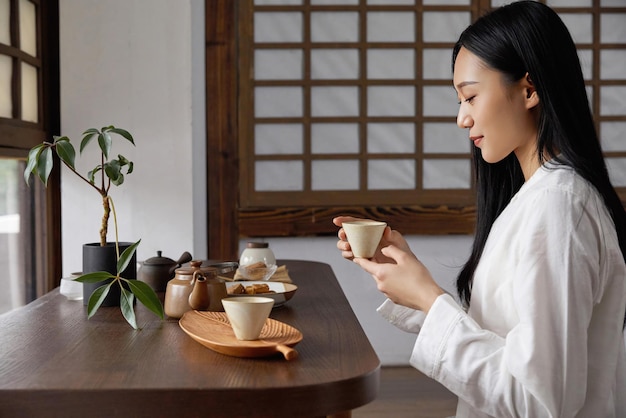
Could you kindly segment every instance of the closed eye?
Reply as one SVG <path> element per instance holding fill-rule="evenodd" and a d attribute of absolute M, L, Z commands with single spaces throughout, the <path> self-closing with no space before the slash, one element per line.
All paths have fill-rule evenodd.
<path fill-rule="evenodd" d="M 471 104 L 476 96 L 472 96 L 468 98 L 464 100 L 462 101 L 468 103 L 470 103 Z M 459 105 L 463 102 L 459 101 L 458 102 Z"/>

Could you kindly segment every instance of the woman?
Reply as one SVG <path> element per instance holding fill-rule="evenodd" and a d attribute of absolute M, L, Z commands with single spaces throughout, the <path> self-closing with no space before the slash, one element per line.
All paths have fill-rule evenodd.
<path fill-rule="evenodd" d="M 378 311 L 398 328 L 418 334 L 410 361 L 414 367 L 440 382 L 459 397 L 456 417 L 626 417 L 626 359 L 623 330 L 626 301 L 626 214 L 610 182 L 588 105 L 583 78 L 574 43 L 560 18 L 548 7 L 533 1 L 521 1 L 498 9 L 475 22 L 463 32 L 453 51 L 453 82 L 460 104 L 457 120 L 459 127 L 468 130 L 473 149 L 477 188 L 477 226 L 472 254 L 456 280 L 462 305 L 438 286 L 426 268 L 411 252 L 401 233 L 387 228 L 376 256 L 370 260 L 355 257 L 354 261 L 375 278 L 379 290 L 389 297 Z M 345 258 L 353 258 L 342 228 L 337 246 Z M 352 218 L 340 216 L 333 221 L 338 226 Z"/>

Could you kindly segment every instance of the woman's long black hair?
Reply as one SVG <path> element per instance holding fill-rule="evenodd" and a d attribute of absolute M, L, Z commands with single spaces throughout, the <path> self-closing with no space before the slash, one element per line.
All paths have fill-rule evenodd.
<path fill-rule="evenodd" d="M 566 27 L 556 13 L 546 5 L 533 1 L 520 1 L 499 8 L 480 18 L 462 33 L 453 50 L 453 69 L 459 51 L 462 46 L 477 56 L 493 69 L 500 71 L 508 82 L 518 81 L 528 73 L 539 96 L 540 113 L 538 131 L 537 153 L 541 163 L 546 155 L 553 159 L 560 153 L 558 162 L 570 166 L 580 175 L 594 185 L 603 198 L 614 222 L 622 254 L 626 261 L 626 212 L 610 181 L 590 109 L 581 68 L 575 45 Z M 492 224 L 524 182 L 522 171 L 514 154 L 495 164 L 486 163 L 482 158 L 479 149 L 474 146 L 473 157 L 477 190 L 477 221 L 474 243 L 470 257 L 458 276 L 457 287 L 461 300 L 469 306 L 473 276 L 482 253 Z"/>

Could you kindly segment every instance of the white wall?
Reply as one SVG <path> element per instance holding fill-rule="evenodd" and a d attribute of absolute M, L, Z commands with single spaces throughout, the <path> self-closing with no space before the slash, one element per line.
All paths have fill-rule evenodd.
<path fill-rule="evenodd" d="M 206 258 L 205 168 L 204 153 L 205 136 L 204 103 L 204 0 L 60 0 L 61 94 L 61 117 L 62 133 L 71 137 L 78 147 L 82 130 L 112 124 L 129 130 L 135 137 L 136 149 L 122 140 L 114 144 L 113 152 L 123 154 L 135 163 L 135 170 L 121 188 L 113 188 L 112 194 L 118 213 L 121 240 L 143 240 L 138 250 L 138 260 L 154 256 L 159 249 L 169 258 L 177 258 L 186 249 L 199 259 Z M 267 240 L 278 258 L 315 260 L 330 263 L 359 320 L 384 364 L 406 364 L 415 336 L 403 333 L 384 322 L 374 311 L 383 299 L 370 277 L 355 265 L 342 259 L 336 248 L 336 239 L 328 237 L 309 238 L 272 238 Z M 65 276 L 81 269 L 82 243 L 97 241 L 101 214 L 100 198 L 96 193 L 65 169 L 62 175 L 63 271 Z M 409 237 L 411 245 L 443 287 L 450 291 L 457 270 L 467 256 L 471 242 L 469 237 Z M 98 163 L 96 153 L 89 153 L 76 164 L 85 173 Z"/>
<path fill-rule="evenodd" d="M 106 0 L 60 0 L 61 110 L 61 129 L 78 147 L 82 131 L 90 127 L 100 127 L 111 124 L 129 130 L 135 138 L 136 149 L 123 139 L 113 145 L 113 153 L 124 155 L 135 163 L 135 170 L 121 187 L 112 186 L 111 194 L 117 210 L 120 240 L 133 241 L 143 239 L 137 253 L 140 260 L 156 255 L 158 249 L 165 255 L 176 259 L 185 249 L 202 258 L 206 255 L 206 223 L 204 207 L 205 165 L 203 157 L 205 140 L 204 107 L 204 17 L 202 0 Z M 82 269 L 81 248 L 83 243 L 99 241 L 98 231 L 102 214 L 100 198 L 96 191 L 64 169 L 62 178 L 63 275 Z M 94 148 L 77 161 L 78 170 L 84 174 L 100 162 L 94 142 Z M 114 239 L 113 222 L 110 223 L 109 241 Z"/>

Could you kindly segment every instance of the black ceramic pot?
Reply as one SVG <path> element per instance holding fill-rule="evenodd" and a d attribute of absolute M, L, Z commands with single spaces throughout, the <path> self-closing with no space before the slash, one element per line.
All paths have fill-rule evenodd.
<path fill-rule="evenodd" d="M 117 258 L 115 243 L 112 242 L 103 247 L 98 243 L 83 244 L 83 274 L 99 271 L 105 271 L 114 275 L 116 274 Z M 101 306 L 119 306 L 120 302 L 120 289 L 118 285 L 113 285 Z M 96 283 L 83 283 L 83 305 L 88 305 L 89 298 L 93 292 L 99 287 L 107 283 L 107 281 Z M 121 277 L 128 279 L 136 279 L 137 275 L 136 258 L 136 251 L 126 269 L 122 272 Z M 120 254 L 134 243 L 129 242 L 119 242 L 119 248 Z"/>

